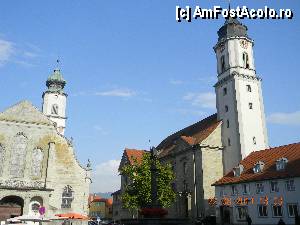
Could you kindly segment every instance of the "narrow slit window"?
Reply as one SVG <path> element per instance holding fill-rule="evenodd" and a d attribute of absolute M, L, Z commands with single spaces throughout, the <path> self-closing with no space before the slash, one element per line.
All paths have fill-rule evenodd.
<path fill-rule="evenodd" d="M 256 145 L 256 137 L 253 137 L 253 144 Z"/>
<path fill-rule="evenodd" d="M 229 137 L 228 140 L 228 146 L 231 146 L 231 141 Z"/>
<path fill-rule="evenodd" d="M 249 57 L 247 53 L 245 51 L 243 54 L 243 67 L 247 69 L 249 69 Z"/>
<path fill-rule="evenodd" d="M 223 88 L 223 95 L 227 95 L 227 88 L 225 88 L 227 87 Z"/>
<path fill-rule="evenodd" d="M 226 123 L 227 128 L 231 127 L 230 126 L 229 120 L 227 120 Z"/>
<path fill-rule="evenodd" d="M 223 56 L 225 55 L 221 56 L 221 72 L 223 73 L 225 70 L 225 56 Z"/>

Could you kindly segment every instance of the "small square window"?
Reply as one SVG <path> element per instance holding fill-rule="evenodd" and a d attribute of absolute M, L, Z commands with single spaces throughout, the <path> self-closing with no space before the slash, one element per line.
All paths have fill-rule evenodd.
<path fill-rule="evenodd" d="M 278 182 L 276 181 L 271 181 L 271 192 L 279 192 Z"/>
<path fill-rule="evenodd" d="M 262 183 L 256 183 L 256 193 L 259 194 L 263 193 L 264 191 L 264 187 Z"/>
<path fill-rule="evenodd" d="M 227 88 L 225 88 L 227 87 L 223 88 L 223 95 L 227 95 Z"/>
<path fill-rule="evenodd" d="M 253 103 L 249 103 L 249 109 L 253 109 Z"/>
<path fill-rule="evenodd" d="M 288 191 L 295 191 L 295 187 L 294 180 L 287 180 L 286 182 L 286 186 Z"/>

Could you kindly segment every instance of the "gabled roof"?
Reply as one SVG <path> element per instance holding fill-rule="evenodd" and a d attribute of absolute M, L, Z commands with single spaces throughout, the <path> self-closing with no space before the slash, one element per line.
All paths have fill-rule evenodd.
<path fill-rule="evenodd" d="M 180 139 L 184 141 L 188 144 L 192 146 L 200 143 L 208 137 L 217 127 L 217 126 L 222 122 L 217 120 L 217 114 L 214 114 L 198 122 L 179 131 L 171 135 L 162 141 L 157 147 L 157 148 L 159 152 L 159 157 L 163 157 L 169 154 L 176 145 L 176 141 Z"/>
<path fill-rule="evenodd" d="M 127 149 L 127 147 L 124 151 L 124 153 L 128 160 L 130 164 L 133 164 L 136 159 L 138 163 L 141 162 L 143 155 L 148 151 L 144 150 L 132 149 Z"/>
<path fill-rule="evenodd" d="M 53 122 L 50 120 L 40 111 L 28 101 L 22 101 L 18 103 L 17 104 L 10 107 L 1 113 L 0 114 L 0 120 L 5 121 L 15 122 L 26 123 L 32 123 L 48 125 L 53 125 Z"/>
<path fill-rule="evenodd" d="M 120 171 L 123 166 L 129 163 L 129 164 L 133 165 L 135 160 L 139 163 L 140 163 L 144 154 L 148 152 L 149 151 L 144 150 L 132 149 L 125 148 L 118 170 Z"/>
<path fill-rule="evenodd" d="M 300 143 L 294 143 L 296 144 L 291 144 L 253 152 L 240 162 L 244 167 L 244 169 L 242 173 L 239 177 L 235 177 L 232 170 L 227 174 L 219 180 L 212 185 L 220 185 L 246 182 L 267 180 L 272 179 L 276 179 L 292 177 L 300 177 Z M 286 170 L 278 171 L 276 169 L 276 160 L 277 160 L 283 157 L 289 159 L 285 169 Z M 253 168 L 256 162 L 261 161 L 265 163 L 262 173 L 254 173 Z"/>

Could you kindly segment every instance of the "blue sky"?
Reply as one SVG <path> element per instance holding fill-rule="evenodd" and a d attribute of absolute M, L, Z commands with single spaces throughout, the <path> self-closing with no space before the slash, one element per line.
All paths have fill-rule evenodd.
<path fill-rule="evenodd" d="M 175 19 L 175 6 L 198 5 L 204 8 L 216 5 L 227 7 L 227 1 L 152 0 L 118 1 L 67 1 L 7 0 L 1 2 L 2 10 L 0 17 L 0 56 L 1 96 L 0 107 L 1 111 L 23 99 L 28 99 L 41 109 L 41 96 L 45 88 L 45 81 L 55 67 L 57 58 L 61 59 L 61 70 L 67 82 L 66 91 L 69 95 L 67 110 L 68 117 L 66 135 L 74 138 L 76 153 L 80 161 L 85 164 L 90 157 L 95 169 L 92 191 L 116 191 L 119 182 L 115 171 L 124 147 L 149 149 L 149 138 L 152 145 L 157 145 L 164 138 L 173 132 L 202 119 L 215 112 L 213 85 L 216 81 L 216 62 L 213 48 L 217 40 L 217 31 L 225 20 L 196 20 L 191 23 L 177 23 Z M 245 5 L 252 8 L 261 8 L 267 5 L 276 9 L 283 8 L 291 8 L 295 14 L 293 20 L 242 20 L 249 28 L 249 36 L 255 40 L 255 61 L 257 72 L 263 79 L 263 92 L 270 146 L 276 146 L 295 142 L 299 142 L 300 114 L 299 70 L 300 34 L 300 4 L 298 0 L 275 1 L 267 0 L 263 1 L 255 0 L 243 1 L 233 0 L 232 6 Z"/>

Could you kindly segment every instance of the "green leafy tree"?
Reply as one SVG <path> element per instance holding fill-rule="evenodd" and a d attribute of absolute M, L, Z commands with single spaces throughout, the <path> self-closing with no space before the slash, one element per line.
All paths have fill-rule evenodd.
<path fill-rule="evenodd" d="M 134 163 L 131 165 L 129 164 L 124 166 L 121 170 L 121 174 L 128 177 L 129 181 L 125 188 L 125 191 L 122 195 L 122 200 L 124 207 L 132 211 L 148 206 L 151 202 L 151 161 L 150 152 L 143 155 L 141 162 L 137 162 L 137 160 L 133 158 Z M 174 179 L 174 175 L 170 164 L 166 164 L 164 165 L 159 162 L 159 160 L 156 160 L 157 174 L 157 184 L 158 194 L 157 192 L 158 199 L 162 207 L 166 207 L 170 206 L 175 199 L 175 193 L 172 188 L 171 184 Z"/>

